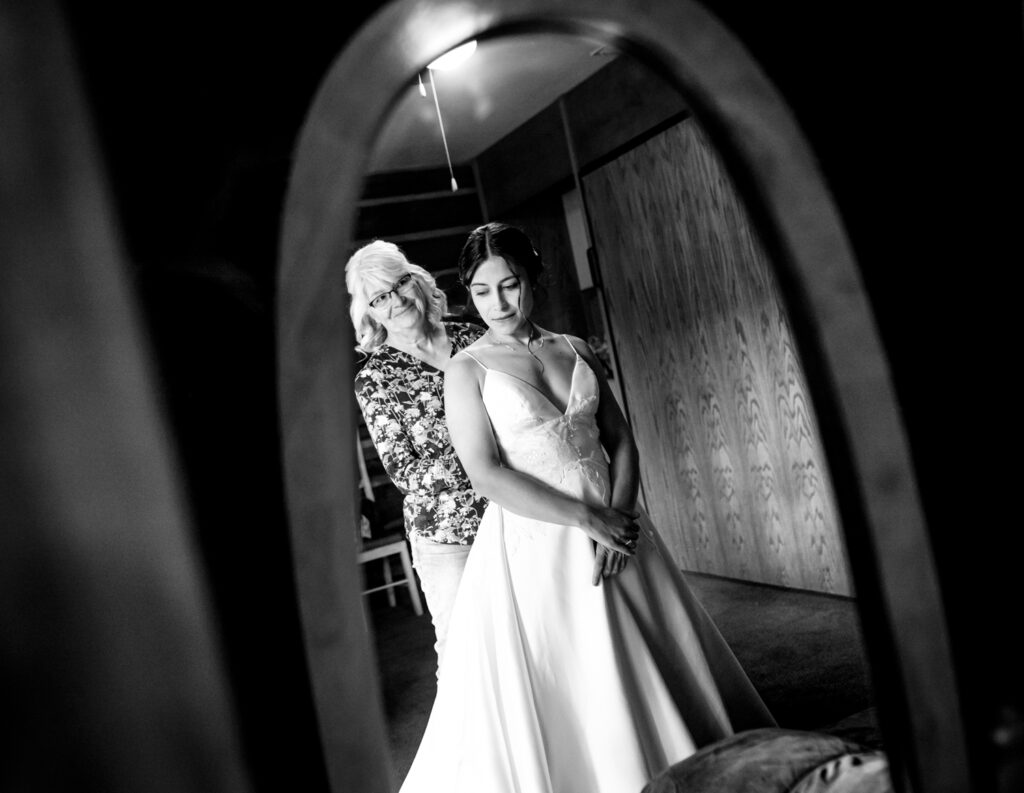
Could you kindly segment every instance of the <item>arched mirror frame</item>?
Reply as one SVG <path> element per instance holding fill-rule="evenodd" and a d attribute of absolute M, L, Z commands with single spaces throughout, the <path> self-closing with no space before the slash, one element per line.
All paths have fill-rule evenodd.
<path fill-rule="evenodd" d="M 432 59 L 465 40 L 499 32 L 544 28 L 588 36 L 642 57 L 681 89 L 727 164 L 773 256 L 791 313 L 801 333 L 799 341 L 833 473 L 891 762 L 901 781 L 921 791 L 967 790 L 965 748 L 938 585 L 908 449 L 883 351 L 844 228 L 806 141 L 782 99 L 735 36 L 702 6 L 689 0 L 651 0 L 640 13 L 629 0 L 564 0 L 555 7 L 546 0 L 398 0 L 379 11 L 349 42 L 324 79 L 301 132 L 289 188 L 282 235 L 278 314 L 279 375 L 289 516 L 308 662 L 329 776 L 337 793 L 390 789 L 391 779 L 372 649 L 365 629 L 355 557 L 353 493 L 346 484 L 355 481 L 352 373 L 347 352 L 354 343 L 343 278 L 365 168 L 377 134 L 400 91 Z"/>

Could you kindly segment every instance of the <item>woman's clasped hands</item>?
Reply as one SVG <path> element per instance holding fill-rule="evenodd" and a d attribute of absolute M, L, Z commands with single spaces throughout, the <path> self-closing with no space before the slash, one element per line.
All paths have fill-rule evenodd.
<path fill-rule="evenodd" d="M 592 584 L 596 586 L 602 579 L 619 573 L 625 568 L 629 558 L 635 554 L 639 537 L 638 510 L 625 511 L 609 507 L 593 507 L 590 511 L 589 519 L 580 527 L 595 542 L 595 556 L 592 580 Z"/>

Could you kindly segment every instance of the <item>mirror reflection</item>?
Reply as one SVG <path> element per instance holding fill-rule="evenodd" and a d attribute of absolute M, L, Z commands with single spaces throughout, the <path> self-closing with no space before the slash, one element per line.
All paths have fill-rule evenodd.
<path fill-rule="evenodd" d="M 838 515 L 793 332 L 764 247 L 717 153 L 680 94 L 643 64 L 597 41 L 547 33 L 480 40 L 468 61 L 413 77 L 388 120 L 367 170 L 353 252 L 378 239 L 393 243 L 409 261 L 427 270 L 447 299 L 445 318 L 472 328 L 457 344 L 468 344 L 487 331 L 458 275 L 459 255 L 472 229 L 494 220 L 525 230 L 545 265 L 530 319 L 540 328 L 583 340 L 639 448 L 639 504 L 649 515 L 673 560 L 780 727 L 825 732 L 872 746 L 880 745 Z M 393 420 L 362 405 L 359 427 L 362 565 L 368 619 L 376 637 L 396 779 L 403 780 L 420 744 L 437 691 L 438 628 L 432 623 L 431 588 L 413 568 L 416 516 L 432 509 L 409 504 L 410 483 L 395 475 L 395 445 L 371 424 Z M 385 307 L 400 303 L 404 284 L 382 280 L 372 298 Z M 463 516 L 478 521 L 481 507 L 468 496 L 458 502 Z M 473 546 L 455 530 L 452 543 L 468 556 Z M 368 356 L 354 351 L 354 369 L 362 372 Z"/>

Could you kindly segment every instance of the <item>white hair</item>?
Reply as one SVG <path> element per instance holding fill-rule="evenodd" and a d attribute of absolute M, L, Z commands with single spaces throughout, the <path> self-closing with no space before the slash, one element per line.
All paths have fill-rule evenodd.
<path fill-rule="evenodd" d="M 422 307 L 428 323 L 434 326 L 440 325 L 441 317 L 448 312 L 446 295 L 437 286 L 434 278 L 426 269 L 410 262 L 398 246 L 393 243 L 382 240 L 376 240 L 356 250 L 346 264 L 346 285 L 351 298 L 349 311 L 357 339 L 356 349 L 365 353 L 371 353 L 383 344 L 387 335 L 386 329 L 371 316 L 369 301 L 371 295 L 391 288 L 392 284 L 403 275 L 411 274 L 415 283 L 415 294 Z"/>

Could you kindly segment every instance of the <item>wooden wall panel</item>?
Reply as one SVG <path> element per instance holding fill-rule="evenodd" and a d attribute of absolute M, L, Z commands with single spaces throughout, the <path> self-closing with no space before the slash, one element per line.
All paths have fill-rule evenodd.
<path fill-rule="evenodd" d="M 687 119 L 585 177 L 583 184 L 623 376 L 628 411 L 641 451 L 643 489 L 651 513 L 682 568 L 765 583 L 846 595 L 852 591 L 831 488 L 800 363 L 770 265 L 718 158 L 693 121 Z"/>
<path fill-rule="evenodd" d="M 652 130 L 666 123 L 668 119 L 682 115 L 689 110 L 681 94 L 670 84 L 633 57 L 619 57 L 567 93 L 564 98 L 566 112 L 571 121 L 573 147 L 579 169 L 585 171 L 595 167 L 613 151 L 629 148 L 629 142 L 649 137 Z"/>

